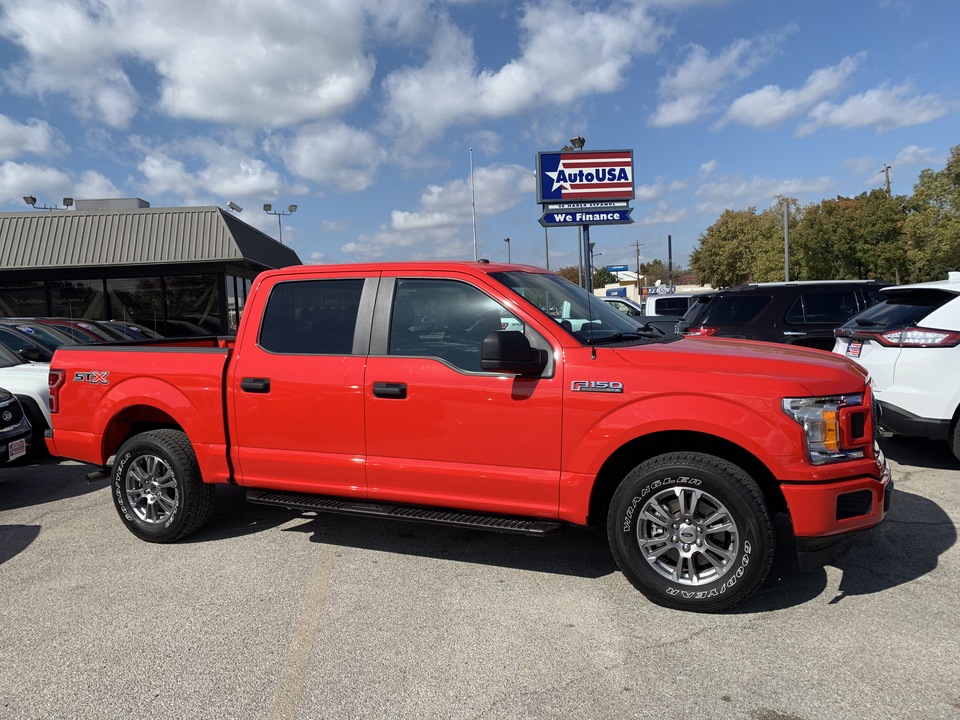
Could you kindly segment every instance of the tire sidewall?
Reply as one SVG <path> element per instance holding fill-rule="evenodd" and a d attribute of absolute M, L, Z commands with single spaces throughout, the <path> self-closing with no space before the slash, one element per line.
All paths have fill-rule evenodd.
<path fill-rule="evenodd" d="M 174 536 L 178 533 L 184 514 L 185 490 L 181 477 L 181 469 L 162 446 L 145 438 L 135 438 L 123 446 L 118 452 L 113 466 L 112 489 L 114 504 L 123 522 L 132 533 L 144 539 L 159 540 Z M 125 474 L 132 463 L 144 455 L 151 455 L 161 458 L 173 474 L 176 490 L 176 503 L 173 510 L 163 523 L 157 524 L 146 523 L 138 517 L 130 506 L 126 491 Z"/>
<path fill-rule="evenodd" d="M 672 607 L 696 610 L 707 610 L 734 605 L 753 591 L 766 572 L 772 550 L 767 539 L 770 535 L 761 526 L 757 511 L 748 500 L 745 493 L 710 470 L 682 464 L 666 464 L 661 467 L 646 469 L 642 466 L 626 477 L 614 498 L 608 527 L 612 546 L 621 568 L 635 586 L 656 602 Z M 700 489 L 712 496 L 727 508 L 737 526 L 738 544 L 736 556 L 730 568 L 717 580 L 703 585 L 693 586 L 672 582 L 656 571 L 644 557 L 637 540 L 637 525 L 641 520 L 641 509 L 651 496 L 674 487 Z"/>

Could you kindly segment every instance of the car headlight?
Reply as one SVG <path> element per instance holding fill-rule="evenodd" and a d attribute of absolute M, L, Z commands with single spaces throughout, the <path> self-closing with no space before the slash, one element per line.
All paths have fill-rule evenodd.
<path fill-rule="evenodd" d="M 803 428 L 808 457 L 812 464 L 819 465 L 864 457 L 864 447 L 871 439 L 866 432 L 866 419 L 871 409 L 863 405 L 864 398 L 863 394 L 849 395 L 807 398 L 785 398 L 782 402 L 783 411 Z"/>

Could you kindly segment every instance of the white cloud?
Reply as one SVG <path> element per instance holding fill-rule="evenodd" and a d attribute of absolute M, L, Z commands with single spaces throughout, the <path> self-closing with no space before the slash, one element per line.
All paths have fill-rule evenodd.
<path fill-rule="evenodd" d="M 764 128 L 771 128 L 800 115 L 822 99 L 837 93 L 865 55 L 861 53 L 855 56 L 846 57 L 836 65 L 819 69 L 811 73 L 802 87 L 794 90 L 783 90 L 777 85 L 768 85 L 760 89 L 737 98 L 728 109 L 721 123 L 736 122 L 753 127 Z"/>
<path fill-rule="evenodd" d="M 508 211 L 534 195 L 535 185 L 530 169 L 519 165 L 494 165 L 474 168 L 475 193 L 471 190 L 470 177 L 453 180 L 443 185 L 430 185 L 421 193 L 419 210 L 392 210 L 390 226 L 381 226 L 377 233 L 359 236 L 355 242 L 345 244 L 340 250 L 359 260 L 372 260 L 399 254 L 414 259 L 472 258 L 472 218 L 473 198 L 475 194 L 478 220 Z"/>
<path fill-rule="evenodd" d="M 908 83 L 893 87 L 883 86 L 850 97 L 840 104 L 825 102 L 819 103 L 809 113 L 808 120 L 797 129 L 797 136 L 802 137 L 821 129 L 832 127 L 849 128 L 872 126 L 879 132 L 925 123 L 938 119 L 951 110 L 950 106 L 938 96 L 933 94 L 917 95 Z"/>
<path fill-rule="evenodd" d="M 71 0 L 37 3 L 26 0 L 9 0 L 5 3 L 4 22 L 0 28 L 0 35 L 21 46 L 28 57 L 25 61 L 7 69 L 5 85 L 13 92 L 42 96 L 49 93 L 61 93 L 71 98 L 75 114 L 81 118 L 99 120 L 113 127 L 125 127 L 137 110 L 138 99 L 131 83 L 117 63 L 125 33 L 117 31 L 111 11 L 105 4 L 92 7 L 88 4 Z"/>
<path fill-rule="evenodd" d="M 22 197 L 29 194 L 37 198 L 37 206 L 59 206 L 63 198 L 68 197 L 79 199 L 114 198 L 124 196 L 124 191 L 120 189 L 108 178 L 100 172 L 90 170 L 84 171 L 77 177 L 58 169 L 41 165 L 24 164 L 7 161 L 0 164 L 0 203 L 10 203 L 18 210 L 25 209 Z"/>
<path fill-rule="evenodd" d="M 65 153 L 68 149 L 60 133 L 46 122 L 32 117 L 25 123 L 20 123 L 13 119 L 4 115 L 0 115 L 0 160 L 13 159 L 23 154 L 32 154 L 45 157 Z"/>
<path fill-rule="evenodd" d="M 755 177 L 747 181 L 738 176 L 728 176 L 703 185 L 696 191 L 696 195 L 704 199 L 697 204 L 697 211 L 718 214 L 729 208 L 768 207 L 775 197 L 779 195 L 791 197 L 810 197 L 818 199 L 831 192 L 835 184 L 831 178 L 824 176 L 807 179 L 788 178 L 782 179 Z"/>
<path fill-rule="evenodd" d="M 377 170 L 386 157 L 373 134 L 339 123 L 319 123 L 301 129 L 290 143 L 280 148 L 286 166 L 300 177 L 322 185 L 333 186 L 345 191 L 361 191 L 367 188 L 374 182 Z M 270 145 L 279 146 L 281 141 L 271 141 Z"/>
<path fill-rule="evenodd" d="M 698 171 L 698 177 L 701 181 L 706 179 L 713 175 L 719 164 L 715 158 L 700 165 Z"/>
<path fill-rule="evenodd" d="M 933 148 L 924 148 L 914 145 L 909 145 L 901 150 L 894 159 L 892 165 L 896 167 L 915 166 L 929 167 L 935 164 L 944 162 L 942 155 Z"/>
<path fill-rule="evenodd" d="M 666 202 L 658 202 L 656 212 L 646 212 L 637 218 L 638 224 L 645 226 L 659 224 L 677 223 L 682 221 L 687 215 L 687 210 L 683 208 L 671 209 Z"/>
<path fill-rule="evenodd" d="M 384 81 L 387 126 L 398 134 L 414 132 L 433 137 L 453 123 L 500 118 L 545 107 L 566 105 L 590 95 L 611 92 L 625 85 L 625 72 L 635 54 L 655 50 L 665 32 L 641 4 L 625 8 L 583 11 L 566 0 L 545 0 L 523 6 L 520 22 L 521 38 L 520 55 L 497 69 L 478 69 L 472 39 L 445 18 L 440 16 L 428 60 L 420 67 L 409 67 L 393 71 Z"/>
<path fill-rule="evenodd" d="M 224 0 L 167 0 L 161 4 L 142 0 L 56 0 L 39 4 L 31 0 L 6 0 L 0 36 L 21 47 L 26 58 L 7 71 L 7 87 L 14 93 L 39 96 L 55 92 L 71 97 L 78 117 L 99 120 L 113 127 L 125 127 L 144 103 L 131 80 L 134 72 L 158 80 L 155 88 L 140 88 L 157 96 L 158 107 L 172 117 L 274 127 L 332 117 L 355 105 L 368 93 L 375 68 L 375 57 L 367 50 L 379 36 L 411 43 L 423 29 L 427 0 L 313 0 L 309 2 L 237 3 Z"/>
<path fill-rule="evenodd" d="M 732 82 L 746 78 L 778 52 L 778 47 L 785 35 L 793 29 L 778 33 L 764 35 L 751 40 L 739 39 L 715 55 L 711 55 L 705 48 L 699 45 L 692 45 L 684 62 L 660 81 L 658 90 L 662 101 L 648 120 L 653 127 L 669 127 L 691 123 L 715 111 L 715 100 Z"/>
<path fill-rule="evenodd" d="M 252 156 L 244 150 L 205 138 L 187 138 L 154 148 L 140 139 L 134 139 L 134 145 L 144 153 L 138 167 L 143 176 L 142 190 L 151 197 L 169 195 L 178 200 L 187 199 L 195 200 L 200 196 L 217 198 L 217 203 L 222 204 L 229 200 L 274 198 L 283 191 L 300 194 L 307 192 L 306 188 L 288 185 L 265 161 Z"/>

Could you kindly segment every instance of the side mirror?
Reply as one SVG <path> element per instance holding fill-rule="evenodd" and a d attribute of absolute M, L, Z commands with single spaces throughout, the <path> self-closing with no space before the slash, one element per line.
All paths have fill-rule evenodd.
<path fill-rule="evenodd" d="M 18 354 L 25 360 L 32 362 L 41 362 L 43 358 L 40 351 L 38 349 L 31 347 L 25 348 L 18 351 Z"/>
<path fill-rule="evenodd" d="M 507 331 L 499 330 L 486 334 L 481 347 L 481 369 L 485 371 L 519 375 L 539 374 L 546 367 L 547 359 L 545 350 L 533 349 L 523 332 L 511 330 Z"/>

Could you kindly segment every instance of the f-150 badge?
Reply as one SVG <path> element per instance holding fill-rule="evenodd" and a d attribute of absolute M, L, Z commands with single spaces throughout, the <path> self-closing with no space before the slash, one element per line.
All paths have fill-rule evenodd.
<path fill-rule="evenodd" d="M 575 380 L 571 382 L 571 391 L 576 392 L 624 393 L 623 383 L 618 381 L 595 381 Z"/>

